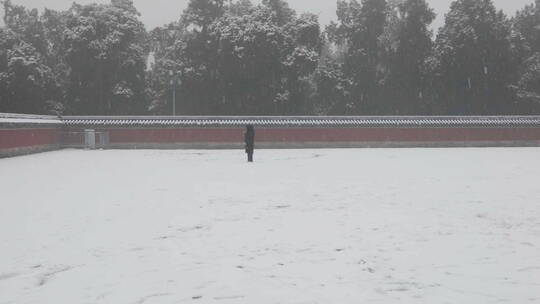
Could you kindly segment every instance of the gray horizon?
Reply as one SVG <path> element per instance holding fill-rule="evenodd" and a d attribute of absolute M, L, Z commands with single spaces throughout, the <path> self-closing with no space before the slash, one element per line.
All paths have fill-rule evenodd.
<path fill-rule="evenodd" d="M 162 25 L 178 20 L 189 0 L 134 0 L 135 5 L 141 14 L 141 19 L 149 30 Z M 312 1 L 314 0 L 288 0 L 290 6 L 299 13 L 309 12 L 319 15 L 321 25 L 325 25 L 336 19 L 336 0 Z M 84 4 L 95 2 L 98 3 L 106 3 L 111 0 L 12 0 L 13 3 L 23 5 L 29 8 L 36 8 L 40 9 L 47 8 L 61 10 L 69 8 L 73 2 Z M 432 25 L 432 29 L 436 30 L 444 24 L 444 16 L 448 10 L 452 1 L 442 0 L 427 0 L 430 5 L 437 14 L 437 18 Z M 493 0 L 498 9 L 502 9 L 506 14 L 511 16 L 526 5 L 534 2 L 534 0 Z M 3 10 L 0 7 L 0 15 L 3 17 Z M 253 0 L 254 4 L 260 2 L 260 0 Z M 1 19 L 0 25 L 3 25 L 3 18 Z"/>

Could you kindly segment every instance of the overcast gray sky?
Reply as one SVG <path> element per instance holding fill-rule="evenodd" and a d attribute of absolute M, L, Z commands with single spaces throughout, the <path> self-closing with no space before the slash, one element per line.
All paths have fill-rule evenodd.
<path fill-rule="evenodd" d="M 188 0 L 133 0 L 136 6 L 142 15 L 142 19 L 149 29 L 178 19 L 183 9 L 187 6 Z M 313 12 L 320 16 L 321 23 L 326 24 L 335 18 L 336 4 L 336 0 L 288 0 L 291 6 L 299 12 Z M 54 9 L 65 9 L 69 7 L 74 0 L 12 0 L 13 3 L 22 4 L 28 7 L 34 7 L 41 8 L 46 7 Z M 514 14 L 516 10 L 520 9 L 527 4 L 534 2 L 534 0 L 493 0 L 499 9 L 504 9 L 507 14 Z M 433 27 L 437 28 L 444 23 L 444 15 L 449 8 L 451 1 L 447 0 L 427 0 L 437 13 L 438 18 Z M 94 2 L 108 3 L 110 0 L 76 0 L 76 2 L 83 4 Z"/>

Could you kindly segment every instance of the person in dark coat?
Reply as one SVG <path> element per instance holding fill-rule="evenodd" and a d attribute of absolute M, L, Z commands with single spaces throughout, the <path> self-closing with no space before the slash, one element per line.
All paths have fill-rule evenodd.
<path fill-rule="evenodd" d="M 245 150 L 248 156 L 248 162 L 253 162 L 253 157 L 255 145 L 255 130 L 253 125 L 250 125 L 246 126 L 246 131 L 244 134 Z"/>

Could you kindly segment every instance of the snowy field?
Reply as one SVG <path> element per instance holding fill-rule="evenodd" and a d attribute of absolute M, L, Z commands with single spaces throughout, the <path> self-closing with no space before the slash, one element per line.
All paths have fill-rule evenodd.
<path fill-rule="evenodd" d="M 216 303 L 275 304 L 448 303 L 465 304 L 504 303 L 540 303 L 540 149 L 506 149 L 257 150 L 255 164 L 245 164 L 243 151 L 86 151 L 67 150 L 0 160 L 0 304 L 50 303 L 55 304 L 103 303 L 120 304 Z"/>

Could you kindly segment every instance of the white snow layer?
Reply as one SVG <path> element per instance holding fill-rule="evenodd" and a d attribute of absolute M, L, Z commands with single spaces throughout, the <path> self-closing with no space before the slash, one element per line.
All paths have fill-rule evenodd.
<path fill-rule="evenodd" d="M 427 303 L 540 303 L 540 149 L 506 149 L 257 150 L 255 164 L 245 163 L 243 151 L 85 151 L 68 150 L 0 160 L 0 304 L 46 303 L 63 304 L 86 303 L 139 304 L 200 303 L 290 304 Z"/>

